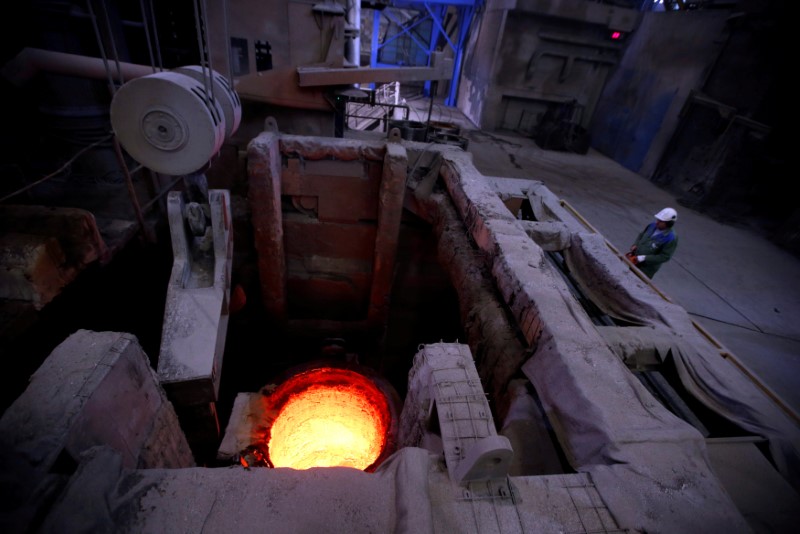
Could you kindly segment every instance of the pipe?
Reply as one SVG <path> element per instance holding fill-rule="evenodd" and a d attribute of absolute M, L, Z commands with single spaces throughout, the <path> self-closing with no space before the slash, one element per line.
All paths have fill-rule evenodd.
<path fill-rule="evenodd" d="M 33 48 L 25 48 L 19 54 L 0 69 L 0 74 L 15 86 L 23 86 L 41 72 L 101 80 L 107 80 L 107 71 L 102 59 L 78 55 Z M 152 66 L 120 62 L 119 66 L 122 75 L 125 80 L 141 77 L 152 74 L 153 70 Z"/>
<path fill-rule="evenodd" d="M 353 30 L 353 37 L 347 45 L 346 53 L 348 62 L 354 67 L 360 67 L 360 41 L 361 19 L 361 0 L 348 0 L 347 15 L 347 23 Z"/>

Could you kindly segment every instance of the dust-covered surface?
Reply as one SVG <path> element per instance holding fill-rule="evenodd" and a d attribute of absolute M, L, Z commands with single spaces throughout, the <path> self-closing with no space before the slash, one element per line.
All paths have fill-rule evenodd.
<path fill-rule="evenodd" d="M 169 390 L 171 400 L 180 405 L 198 405 L 217 401 L 228 319 L 228 304 L 230 293 L 233 237 L 230 224 L 230 202 L 228 191 L 211 190 L 208 195 L 208 204 L 201 205 L 210 212 L 207 218 L 201 210 L 199 229 L 194 236 L 187 233 L 189 216 L 180 193 L 172 193 L 169 198 L 169 218 L 174 262 L 167 291 L 157 375 Z M 205 242 L 200 246 L 196 241 L 196 235 L 205 235 Z"/>
<path fill-rule="evenodd" d="M 317 468 L 306 470 L 231 467 L 214 469 L 198 468 L 175 470 L 124 470 L 115 452 L 100 447 L 88 450 L 79 469 L 41 527 L 40 532 L 229 532 L 266 531 L 278 533 L 318 532 L 392 532 L 435 533 L 534 532 L 541 533 L 622 531 L 588 474 L 500 478 L 459 486 L 451 481 L 441 458 L 424 449 L 407 447 L 390 456 L 374 474 L 347 468 Z"/>
<path fill-rule="evenodd" d="M 635 173 L 596 151 L 581 155 L 540 149 L 532 139 L 519 136 L 475 132 L 469 145 L 476 165 L 487 176 L 530 177 L 540 180 L 558 197 L 571 205 L 620 251 L 626 251 L 635 237 L 659 209 L 665 206 L 675 206 L 680 214 L 676 229 L 680 236 L 680 248 L 668 265 L 661 269 L 654 281 L 658 288 L 686 310 L 703 328 L 732 350 L 736 357 L 764 382 L 796 413 L 800 413 L 800 314 L 800 286 L 793 281 L 800 279 L 800 262 L 777 243 L 770 240 L 763 227 L 744 220 L 740 210 L 727 211 L 724 216 L 677 205 L 676 198 L 645 177 Z M 516 184 L 516 190 L 530 181 L 504 177 L 503 184 Z"/>
<path fill-rule="evenodd" d="M 59 345 L 32 377 L 28 388 L 6 411 L 0 421 L 0 462 L 3 466 L 0 487 L 3 505 L 0 509 L 0 524 L 8 526 L 9 532 L 24 531 L 29 523 L 42 515 L 69 478 L 84 451 L 95 446 L 106 446 L 116 451 L 120 465 L 130 468 L 180 468 L 194 466 L 194 461 L 175 414 L 135 337 L 129 334 L 80 330 Z"/>
<path fill-rule="evenodd" d="M 558 454 L 557 446 L 550 436 L 547 420 L 540 405 L 532 394 L 530 382 L 524 378 L 516 378 L 508 386 L 508 407 L 498 433 L 508 438 L 515 453 L 509 467 L 509 474 L 513 476 L 537 476 L 563 473 L 565 469 Z"/>
<path fill-rule="evenodd" d="M 134 471 L 122 469 L 116 456 L 106 449 L 92 449 L 72 480 L 64 496 L 48 517 L 42 532 L 253 532 L 266 531 L 280 533 L 315 532 L 391 532 L 394 519 L 393 484 L 390 477 L 368 474 L 351 468 L 318 468 L 307 470 L 232 467 L 211 469 L 197 468 L 174 470 L 144 470 Z"/>
<path fill-rule="evenodd" d="M 670 304 L 637 277 L 620 258 L 604 256 L 609 249 L 566 211 L 538 181 L 525 191 L 538 222 L 547 223 L 529 234 L 503 203 L 502 198 L 472 166 L 468 153 L 444 148 L 441 174 L 456 216 L 439 216 L 437 236 L 455 235 L 449 242 L 459 247 L 450 259 L 472 299 L 461 302 L 463 317 L 490 326 L 488 315 L 500 317 L 497 329 L 478 330 L 488 342 L 494 331 L 516 336 L 506 355 L 499 350 L 492 355 L 505 374 L 526 377 L 535 388 L 536 399 L 511 388 L 505 423 L 530 420 L 540 406 L 551 423 L 569 463 L 577 473 L 503 478 L 458 485 L 451 480 L 444 455 L 415 447 L 402 448 L 371 474 L 344 468 L 301 470 L 233 467 L 210 469 L 133 469 L 122 455 L 106 448 L 80 447 L 75 475 L 60 475 L 46 502 L 53 505 L 42 526 L 42 531 L 235 531 L 268 529 L 278 532 L 334 531 L 361 532 L 529 532 L 638 531 L 648 532 L 749 531 L 755 519 L 743 516 L 715 472 L 702 434 L 664 408 L 627 369 L 630 348 L 647 353 L 647 328 L 673 333 L 676 342 L 664 350 L 664 336 L 658 336 L 653 353 L 671 349 L 684 378 L 699 384 L 689 389 L 768 434 L 775 458 L 783 458 L 782 473 L 791 473 L 795 437 L 764 399 L 721 369 L 719 353 L 696 355 L 698 338 L 682 309 Z M 582 289 L 605 313 L 638 326 L 635 340 L 611 336 L 592 322 L 536 239 L 555 251 L 565 239 L 569 232 L 569 244 L 561 252 Z M 342 145 L 344 157 L 367 158 L 359 147 Z M 435 193 L 429 199 L 429 213 L 447 211 Z M 514 439 L 516 455 L 532 454 L 524 439 Z M 510 384 L 496 374 L 491 379 L 504 391 Z M 555 470 L 555 462 L 532 469 Z M 322 150 L 324 142 L 314 140 L 311 146 Z M 480 335 L 469 341 L 481 345 Z"/>
<path fill-rule="evenodd" d="M 651 531 L 693 531 L 706 524 L 736 530 L 747 529 L 746 523 L 716 479 L 707 459 L 703 438 L 695 429 L 674 416 L 650 395 L 611 350 L 538 245 L 532 241 L 503 204 L 495 190 L 474 169 L 466 156 L 446 154 L 442 174 L 449 192 L 475 243 L 486 255 L 499 290 L 535 352 L 522 368 L 534 385 L 573 468 L 598 475 L 598 485 L 612 512 L 628 527 Z M 567 215 L 564 209 L 545 196 L 538 204 L 531 202 L 534 212 L 547 213 L 546 222 Z M 569 218 L 573 228 L 581 228 L 575 218 Z"/>
<path fill-rule="evenodd" d="M 519 221 L 527 233 L 544 251 L 560 251 L 569 247 L 570 235 L 568 227 L 562 223 L 546 221 L 545 222 L 523 221 Z"/>
<path fill-rule="evenodd" d="M 12 441 L 15 449 L 24 453 L 29 463 L 44 472 L 51 468 L 64 450 L 75 459 L 85 449 L 93 445 L 110 445 L 119 450 L 126 466 L 154 467 L 159 466 L 182 467 L 194 464 L 182 435 L 173 433 L 177 425 L 177 418 L 135 336 L 122 333 L 79 330 L 59 345 L 34 374 L 27 389 L 6 411 L 0 421 L 1 433 Z M 147 451 L 153 430 L 162 410 L 174 417 L 174 426 L 168 435 L 174 435 L 175 445 L 168 447 L 161 443 L 163 458 L 145 462 L 141 455 Z M 175 457 L 168 456 L 177 450 Z"/>
<path fill-rule="evenodd" d="M 468 346 L 454 343 L 427 344 L 416 354 L 409 375 L 408 392 L 401 416 L 399 432 L 400 446 L 415 447 L 431 441 L 432 428 L 438 427 L 437 435 L 441 438 L 441 451 L 444 456 L 451 478 L 456 481 L 492 478 L 502 478 L 507 475 L 512 451 L 507 439 L 497 436 L 496 428 L 489 405 L 486 399 Z M 485 462 L 477 460 L 478 450 L 491 454 L 493 461 Z M 434 417 L 438 420 L 438 425 L 433 422 Z"/>
<path fill-rule="evenodd" d="M 772 455 L 778 469 L 796 490 L 800 489 L 800 427 L 747 376 L 724 359 L 719 351 L 694 327 L 688 314 L 680 307 L 667 301 L 640 281 L 623 262 L 617 260 L 599 236 L 575 233 L 567 257 L 572 271 L 592 300 L 610 316 L 652 329 L 652 346 L 658 346 L 661 354 L 671 354 L 683 384 L 695 397 L 721 415 L 755 434 L 768 438 Z M 635 331 L 639 344 L 643 343 L 642 334 L 645 330 Z M 671 338 L 671 343 L 665 347 L 665 338 Z"/>
<path fill-rule="evenodd" d="M 458 294 L 460 317 L 470 345 L 482 383 L 498 404 L 498 409 L 502 411 L 506 386 L 513 375 L 518 372 L 526 357 L 526 348 L 519 327 L 508 319 L 504 303 L 499 298 L 489 270 L 480 251 L 475 250 L 455 209 L 447 196 L 438 193 L 430 196 L 429 200 L 424 204 L 432 215 L 434 232 L 437 239 L 437 254 L 439 262 L 445 270 Z"/>
<path fill-rule="evenodd" d="M 366 160 L 383 161 L 386 149 L 386 142 L 331 138 L 326 138 L 286 135 L 280 135 L 280 153 L 287 155 L 295 155 L 300 154 L 306 159 L 312 160 L 332 158 L 339 161 Z"/>
<path fill-rule="evenodd" d="M 267 430 L 264 420 L 264 402 L 262 393 L 245 393 L 237 394 L 222 440 L 217 452 L 217 459 L 225 461 L 235 461 L 236 457 L 247 447 L 262 440 Z"/>

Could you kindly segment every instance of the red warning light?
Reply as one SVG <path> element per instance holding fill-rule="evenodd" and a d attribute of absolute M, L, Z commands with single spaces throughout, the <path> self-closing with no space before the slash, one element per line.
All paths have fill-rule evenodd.
<path fill-rule="evenodd" d="M 614 40 L 620 40 L 623 36 L 622 32 L 617 31 L 613 31 L 611 34 L 611 39 Z"/>

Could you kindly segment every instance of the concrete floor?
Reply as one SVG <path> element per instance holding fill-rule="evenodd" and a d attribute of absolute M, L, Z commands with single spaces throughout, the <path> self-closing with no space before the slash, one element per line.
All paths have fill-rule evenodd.
<path fill-rule="evenodd" d="M 462 126 L 462 135 L 469 139 L 468 151 L 472 153 L 475 166 L 485 175 L 538 180 L 573 207 L 619 251 L 626 252 L 636 236 L 662 207 L 673 206 L 679 214 L 675 229 L 679 236 L 679 245 L 674 257 L 653 278 L 654 285 L 671 300 L 680 305 L 733 356 L 730 360 L 740 363 L 771 391 L 778 400 L 796 413 L 800 413 L 800 259 L 774 244 L 755 230 L 722 224 L 708 216 L 681 206 L 673 195 L 594 150 L 582 155 L 540 149 L 532 139 L 509 132 L 489 133 L 477 130 L 458 110 L 434 104 L 430 120 L 455 124 Z M 411 119 L 425 121 L 428 114 L 428 100 L 411 101 Z"/>

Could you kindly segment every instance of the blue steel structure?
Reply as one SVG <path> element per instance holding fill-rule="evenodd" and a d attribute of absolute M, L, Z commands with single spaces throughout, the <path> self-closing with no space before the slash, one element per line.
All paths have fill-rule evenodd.
<path fill-rule="evenodd" d="M 430 0 L 422 1 L 392 0 L 390 7 L 414 10 L 423 14 L 407 27 L 387 10 L 374 10 L 371 55 L 371 67 L 388 67 L 403 66 L 396 63 L 379 62 L 380 51 L 401 37 L 406 35 L 424 55 L 427 61 L 424 65 L 430 65 L 430 60 L 440 38 L 444 37 L 446 43 L 454 53 L 453 72 L 448 94 L 444 105 L 455 106 L 459 79 L 468 32 L 475 14 L 483 4 L 483 0 Z M 400 32 L 387 38 L 384 43 L 379 43 L 380 29 L 380 21 L 383 16 L 401 28 Z M 444 28 L 444 19 L 450 7 L 454 7 L 457 15 L 457 35 L 454 43 Z M 430 28 L 430 37 L 426 39 L 412 31 L 429 21 L 433 22 Z M 430 80 L 425 83 L 425 95 L 430 95 Z"/>

